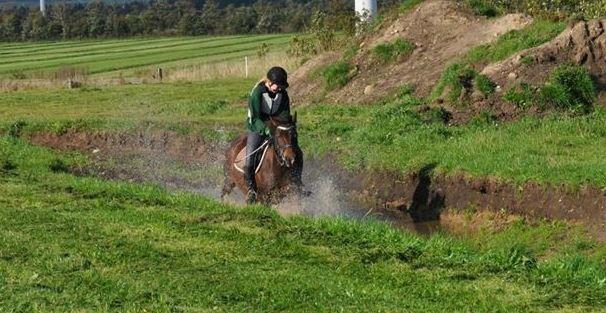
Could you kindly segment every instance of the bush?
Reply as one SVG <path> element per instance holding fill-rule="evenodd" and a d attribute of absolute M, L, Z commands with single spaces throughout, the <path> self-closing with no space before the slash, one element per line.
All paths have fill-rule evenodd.
<path fill-rule="evenodd" d="M 522 84 L 511 89 L 506 92 L 503 99 L 513 103 L 519 107 L 526 108 L 534 105 L 538 105 L 542 108 L 553 108 L 586 113 L 592 110 L 594 102 L 596 98 L 596 88 L 593 80 L 585 68 L 575 65 L 565 64 L 555 69 L 550 78 L 541 88 L 534 88 L 527 84 Z"/>
<path fill-rule="evenodd" d="M 558 108 L 567 109 L 580 110 L 586 112 L 590 111 L 596 98 L 596 89 L 595 84 L 592 78 L 584 67 L 570 64 L 566 64 L 559 67 L 553 72 L 549 82 L 543 89 L 541 93 L 545 104 L 549 103 Z"/>
<path fill-rule="evenodd" d="M 408 41 L 401 38 L 397 38 L 396 40 L 390 43 L 386 43 L 378 45 L 372 49 L 372 53 L 375 59 L 379 60 L 382 63 L 387 63 L 392 62 L 396 60 L 401 57 L 405 56 L 411 53 L 414 49 L 414 45 Z"/>
<path fill-rule="evenodd" d="M 467 1 L 470 6 L 475 14 L 478 15 L 490 17 L 494 17 L 498 15 L 499 15 L 499 11 L 497 7 L 489 1 L 483 0 L 469 0 Z"/>
<path fill-rule="evenodd" d="M 330 65 L 322 72 L 327 90 L 333 90 L 339 87 L 343 87 L 348 83 L 352 76 L 350 73 L 352 69 L 352 65 L 345 61 L 339 61 Z"/>

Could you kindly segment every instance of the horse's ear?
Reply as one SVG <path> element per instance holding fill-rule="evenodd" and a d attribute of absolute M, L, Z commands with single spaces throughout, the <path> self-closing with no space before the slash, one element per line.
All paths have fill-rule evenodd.
<path fill-rule="evenodd" d="M 297 112 L 295 111 L 293 116 L 292 119 L 292 120 L 295 125 L 297 122 Z"/>

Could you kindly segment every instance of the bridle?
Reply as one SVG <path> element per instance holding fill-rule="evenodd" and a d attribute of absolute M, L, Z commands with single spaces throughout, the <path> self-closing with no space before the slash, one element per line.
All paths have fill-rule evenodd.
<path fill-rule="evenodd" d="M 291 147 L 292 147 L 296 146 L 292 144 L 280 145 L 277 139 L 276 135 L 272 136 L 272 143 L 278 155 L 278 160 L 281 166 L 284 166 L 289 167 L 289 165 L 285 158 L 284 154 L 284 150 Z M 292 137 L 292 132 L 296 129 L 294 124 L 290 126 L 278 126 L 276 127 L 276 131 L 288 131 L 290 136 Z"/>

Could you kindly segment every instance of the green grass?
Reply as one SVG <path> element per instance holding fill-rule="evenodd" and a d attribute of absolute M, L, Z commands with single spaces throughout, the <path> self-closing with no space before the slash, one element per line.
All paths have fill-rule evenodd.
<path fill-rule="evenodd" d="M 491 44 L 478 46 L 472 49 L 465 58 L 466 61 L 472 63 L 488 63 L 500 61 L 522 50 L 534 47 L 549 41 L 561 33 L 565 28 L 566 24 L 562 22 L 555 22 L 537 19 L 530 25 L 524 29 L 511 31 L 499 37 L 497 41 Z"/>
<path fill-rule="evenodd" d="M 409 54 L 414 50 L 415 46 L 411 43 L 405 39 L 398 38 L 392 42 L 380 44 L 374 47 L 371 51 L 373 57 L 378 60 L 382 63 L 388 63 L 393 62 Z"/>
<path fill-rule="evenodd" d="M 301 112 L 301 141 L 308 154 L 321 154 L 329 153 L 339 156 L 338 160 L 352 169 L 386 170 L 408 172 L 415 171 L 427 164 L 437 164 L 438 172 L 451 173 L 461 172 L 473 176 L 489 176 L 512 182 L 521 183 L 530 181 L 578 186 L 585 184 L 606 187 L 606 163 L 601 156 L 605 153 L 606 135 L 603 126 L 606 121 L 606 110 L 597 108 L 593 113 L 583 116 L 571 116 L 556 114 L 543 118 L 537 117 L 526 117 L 514 122 L 502 124 L 490 120 L 459 126 L 446 126 L 440 121 L 439 112 L 429 112 L 439 117 L 425 116 L 414 111 L 420 101 L 409 98 L 372 108 L 344 106 L 318 106 Z"/>
<path fill-rule="evenodd" d="M 17 121 L 26 122 L 29 129 L 40 127 L 50 128 L 57 131 L 68 128 L 101 128 L 117 130 L 125 130 L 150 123 L 162 128 L 174 126 L 197 128 L 217 128 L 228 125 L 242 126 L 246 113 L 244 105 L 233 103 L 237 101 L 243 101 L 254 84 L 254 79 L 232 79 L 193 83 L 130 85 L 93 88 L 89 87 L 71 90 L 59 89 L 54 90 L 38 89 L 1 93 L 0 122 L 6 130 Z"/>
<path fill-rule="evenodd" d="M 348 83 L 351 78 L 350 76 L 350 72 L 352 69 L 352 65 L 346 61 L 341 60 L 329 65 L 324 69 L 323 69 L 321 73 L 324 80 L 325 86 L 327 90 L 333 90 L 344 86 Z"/>
<path fill-rule="evenodd" d="M 423 237 L 399 231 L 378 222 L 359 222 L 338 218 L 282 218 L 270 209 L 262 207 L 234 208 L 189 193 L 170 193 L 155 186 L 103 181 L 51 170 L 54 164 L 72 165 L 89 162 L 78 155 L 57 155 L 46 150 L 29 146 L 18 140 L 2 137 L 0 141 L 0 159 L 13 164 L 0 172 L 0 304 L 3 310 L 53 312 L 78 311 L 152 311 L 156 312 L 227 311 L 425 311 L 525 312 L 564 309 L 575 311 L 603 309 L 606 303 L 604 248 L 584 238 L 581 231 L 558 223 L 540 223 L 533 226 L 518 221 L 497 234 L 488 229 L 469 239 L 457 239 L 441 234 Z"/>
<path fill-rule="evenodd" d="M 408 172 L 416 170 L 427 164 L 437 163 L 439 171 L 448 173 L 462 172 L 475 176 L 492 176 L 519 183 L 530 181 L 576 185 L 587 184 L 606 187 L 606 164 L 603 157 L 606 152 L 606 133 L 603 129 L 606 113 L 602 108 L 587 115 L 577 116 L 555 113 L 545 118 L 530 117 L 504 124 L 489 120 L 468 125 L 456 126 L 444 126 L 445 112 L 432 110 L 416 114 L 416 108 L 423 102 L 410 96 L 410 88 L 404 88 L 398 98 L 378 106 L 322 105 L 297 109 L 300 119 L 300 141 L 308 157 L 331 153 L 338 156 L 339 162 L 351 168 L 379 169 Z M 29 90 L 3 93 L 0 109 L 0 127 L 6 133 L 25 133 L 42 130 L 60 133 L 72 130 L 91 130 L 129 132 L 136 128 L 166 130 L 171 129 L 184 134 L 200 134 L 224 141 L 230 140 L 237 133 L 243 131 L 243 124 L 246 114 L 245 97 L 255 81 L 242 79 L 236 80 L 183 84 L 131 85 L 78 90 Z"/>
<path fill-rule="evenodd" d="M 596 85 L 589 73 L 584 67 L 570 64 L 563 64 L 555 69 L 546 83 L 538 87 L 534 87 L 527 84 L 522 84 L 513 87 L 507 91 L 503 97 L 505 101 L 509 101 L 524 109 L 533 106 L 537 106 L 543 109 L 550 108 L 565 111 L 569 111 L 579 113 L 585 113 L 590 112 L 593 108 L 593 104 L 597 96 Z"/>
<path fill-rule="evenodd" d="M 33 74 L 50 73 L 62 67 L 68 67 L 84 69 L 92 74 L 96 74 L 143 67 L 152 65 L 159 66 L 176 62 L 190 62 L 205 63 L 242 57 L 246 55 L 256 55 L 260 43 L 265 43 L 280 50 L 285 50 L 291 36 L 287 33 L 278 35 L 240 36 L 208 37 L 179 37 L 148 39 L 139 38 L 118 40 L 47 43 L 0 47 L 0 75 L 9 75 L 13 73 L 22 73 L 27 76 Z"/>

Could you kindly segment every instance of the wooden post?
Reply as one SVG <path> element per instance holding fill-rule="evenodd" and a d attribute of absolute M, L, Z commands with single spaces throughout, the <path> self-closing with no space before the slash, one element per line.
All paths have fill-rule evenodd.
<path fill-rule="evenodd" d="M 245 76 L 247 79 L 249 74 L 248 65 L 248 58 L 249 57 L 245 56 Z"/>
<path fill-rule="evenodd" d="M 160 82 L 162 81 L 163 77 L 163 72 L 162 68 L 158 67 L 157 70 L 157 77 Z"/>

